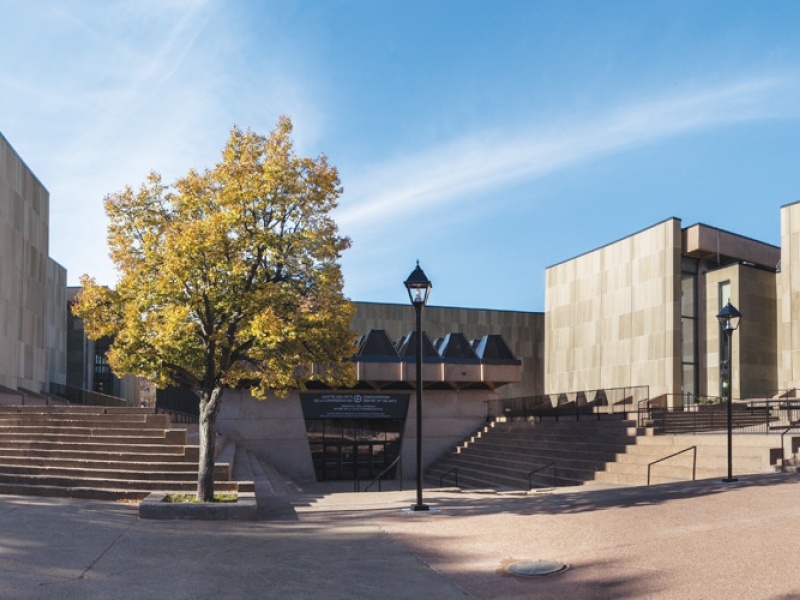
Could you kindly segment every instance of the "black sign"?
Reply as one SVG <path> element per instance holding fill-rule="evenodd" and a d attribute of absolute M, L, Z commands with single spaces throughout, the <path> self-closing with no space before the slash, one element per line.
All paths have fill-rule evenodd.
<path fill-rule="evenodd" d="M 339 392 L 326 392 L 324 393 L 300 393 L 302 409 L 306 420 L 327 419 L 405 419 L 407 413 L 409 394 L 397 393 L 361 393 Z"/>

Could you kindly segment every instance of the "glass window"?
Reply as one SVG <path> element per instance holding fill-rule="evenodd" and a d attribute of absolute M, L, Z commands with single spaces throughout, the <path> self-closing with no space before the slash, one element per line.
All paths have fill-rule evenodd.
<path fill-rule="evenodd" d="M 720 358 L 719 362 L 720 366 L 720 396 L 724 398 L 727 394 L 730 383 L 730 365 L 728 361 L 729 351 L 728 343 L 729 339 L 727 334 L 719 327 L 720 343 Z M 730 281 L 726 281 L 719 284 L 719 309 L 723 309 L 731 299 L 731 285 Z"/>
<path fill-rule="evenodd" d="M 696 316 L 696 292 L 695 290 L 696 276 L 692 275 L 683 275 L 681 281 L 681 316 L 694 317 Z"/>
<path fill-rule="evenodd" d="M 730 281 L 726 281 L 719 284 L 719 310 L 725 307 L 731 299 L 731 285 Z"/>

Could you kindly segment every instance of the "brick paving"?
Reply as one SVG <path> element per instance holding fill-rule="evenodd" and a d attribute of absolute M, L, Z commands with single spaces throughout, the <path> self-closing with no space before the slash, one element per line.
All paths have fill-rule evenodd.
<path fill-rule="evenodd" d="M 800 599 L 800 573 L 796 567 L 800 546 L 800 482 L 797 475 L 744 476 L 736 485 L 713 480 L 635 488 L 587 486 L 531 496 L 493 495 L 426 491 L 425 501 L 440 512 L 422 515 L 401 510 L 414 502 L 414 490 L 354 494 L 351 485 L 310 485 L 295 497 L 260 499 L 261 521 L 253 523 L 176 521 L 155 522 L 138 519 L 135 505 L 60 499 L 0 495 L 0 598 L 399 598 L 571 598 L 733 598 Z M 525 579 L 506 574 L 502 568 L 513 561 L 530 559 L 559 561 L 571 566 L 566 572 L 545 578 Z"/>

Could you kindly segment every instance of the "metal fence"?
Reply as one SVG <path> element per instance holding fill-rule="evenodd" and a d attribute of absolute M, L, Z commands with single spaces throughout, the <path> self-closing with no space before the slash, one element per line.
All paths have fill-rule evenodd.
<path fill-rule="evenodd" d="M 169 413 L 173 422 L 196 423 L 199 419 L 199 397 L 186 387 L 171 387 L 164 389 L 158 389 L 156 393 L 156 411 L 159 412 Z"/>
<path fill-rule="evenodd" d="M 608 388 L 502 399 L 500 403 L 500 416 L 512 419 L 523 418 L 553 419 L 557 420 L 564 419 L 578 420 L 588 418 L 600 419 L 604 415 L 616 415 L 624 418 L 630 412 L 636 412 L 638 404 L 649 399 L 649 386 L 632 386 L 630 387 Z"/>
<path fill-rule="evenodd" d="M 688 395 L 666 395 L 661 402 L 650 402 L 640 406 L 639 413 L 639 424 L 652 426 L 656 433 L 672 434 L 722 433 L 727 432 L 727 402 L 716 397 L 698 398 Z M 800 419 L 800 399 L 734 400 L 731 407 L 732 419 L 732 432 L 742 434 L 780 434 L 788 428 L 795 427 Z"/>
<path fill-rule="evenodd" d="M 128 402 L 121 398 L 87 390 L 72 387 L 61 384 L 51 383 L 49 390 L 51 394 L 65 399 L 72 404 L 92 406 L 124 407 L 129 406 Z"/>

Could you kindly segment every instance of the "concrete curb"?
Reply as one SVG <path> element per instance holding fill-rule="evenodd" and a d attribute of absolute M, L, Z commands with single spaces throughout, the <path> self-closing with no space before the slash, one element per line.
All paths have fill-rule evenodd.
<path fill-rule="evenodd" d="M 148 495 L 139 505 L 139 519 L 157 519 L 161 520 L 176 519 L 190 520 L 249 521 L 257 520 L 257 505 L 254 493 L 239 493 L 237 502 L 231 502 L 207 504 L 183 503 L 170 503 L 165 501 L 167 492 L 155 492 Z"/>

